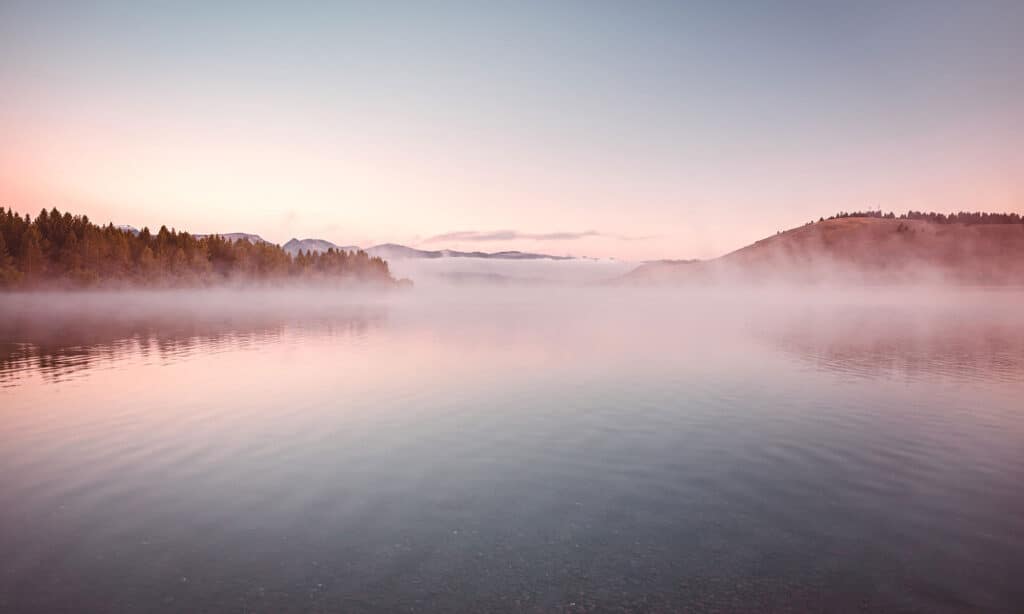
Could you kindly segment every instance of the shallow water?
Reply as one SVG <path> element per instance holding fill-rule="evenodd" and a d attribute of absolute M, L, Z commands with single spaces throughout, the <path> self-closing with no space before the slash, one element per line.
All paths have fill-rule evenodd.
<path fill-rule="evenodd" d="M 1023 293 L 1002 291 L 790 292 L 787 291 L 460 290 L 380 296 L 245 292 L 0 296 L 0 611 L 675 611 L 1018 611 L 1024 597 L 1024 346 Z"/>

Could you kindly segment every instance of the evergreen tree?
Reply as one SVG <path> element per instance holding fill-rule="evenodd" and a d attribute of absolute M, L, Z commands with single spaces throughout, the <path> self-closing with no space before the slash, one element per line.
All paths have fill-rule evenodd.
<path fill-rule="evenodd" d="M 34 220 L 28 214 L 23 217 L 0 207 L 0 286 L 37 285 L 75 286 L 90 285 L 209 285 L 229 280 L 247 282 L 259 281 L 313 280 L 328 282 L 357 279 L 388 283 L 394 282 L 386 262 L 379 258 L 371 258 L 363 252 L 349 253 L 333 250 L 323 253 L 303 252 L 294 258 L 278 246 L 266 243 L 255 244 L 246 240 L 232 241 L 216 235 L 200 238 L 162 226 L 155 236 L 146 228 L 136 234 L 116 228 L 111 224 L 101 227 L 90 222 L 88 218 L 57 210 L 42 210 Z"/>
<path fill-rule="evenodd" d="M 14 266 L 14 260 L 9 254 L 4 236 L 4 232 L 0 228 L 0 286 L 7 286 L 15 283 L 18 277 L 18 273 Z M 2 217 L 2 212 L 0 212 L 0 217 Z"/>
<path fill-rule="evenodd" d="M 22 238 L 21 252 L 19 260 L 19 267 L 25 278 L 30 281 L 33 281 L 44 273 L 45 269 L 45 260 L 41 245 L 42 239 L 40 232 L 37 226 L 33 225 L 28 227 L 25 231 Z"/>

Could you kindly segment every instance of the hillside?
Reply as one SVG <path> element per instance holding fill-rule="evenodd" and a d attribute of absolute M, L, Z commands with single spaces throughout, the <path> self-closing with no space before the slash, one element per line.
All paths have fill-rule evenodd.
<path fill-rule="evenodd" d="M 988 224 L 938 223 L 926 220 L 877 217 L 846 217 L 812 223 L 777 234 L 713 260 L 681 262 L 661 262 L 642 265 L 623 278 L 626 283 L 669 284 L 703 281 L 733 281 L 746 282 L 769 281 L 822 282 L 832 281 L 895 282 L 924 281 L 991 284 L 1024 284 L 1024 224 Z"/>

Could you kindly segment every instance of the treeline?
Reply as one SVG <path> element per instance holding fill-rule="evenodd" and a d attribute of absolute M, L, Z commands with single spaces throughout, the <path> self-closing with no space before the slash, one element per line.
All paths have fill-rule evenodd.
<path fill-rule="evenodd" d="M 136 233 L 110 225 L 100 226 L 91 222 L 87 216 L 43 210 L 34 220 L 27 214 L 23 217 L 9 209 L 0 208 L 0 287 L 131 286 L 181 286 L 210 285 L 227 282 L 273 282 L 293 280 L 393 282 L 387 263 L 379 257 L 370 257 L 364 251 L 349 252 L 334 250 L 318 253 L 299 252 L 294 258 L 277 245 L 240 240 L 232 241 L 217 235 L 200 237 L 162 227 L 155 235 L 145 228 Z"/>
<path fill-rule="evenodd" d="M 920 220 L 942 224 L 1024 224 L 1024 218 L 1018 213 L 959 212 L 947 214 L 931 212 L 910 211 L 898 216 L 892 212 L 884 213 L 880 210 L 874 211 L 840 212 L 826 219 L 861 218 L 873 218 L 911 220 Z M 824 221 L 823 217 L 818 221 Z"/>

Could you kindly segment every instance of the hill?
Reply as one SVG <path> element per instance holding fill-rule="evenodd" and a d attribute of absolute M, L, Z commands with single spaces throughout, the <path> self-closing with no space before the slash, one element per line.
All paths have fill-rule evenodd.
<path fill-rule="evenodd" d="M 292 238 L 281 247 L 292 256 L 297 256 L 300 250 L 306 253 L 323 253 L 332 249 L 336 251 L 355 252 L 360 250 L 357 246 L 340 246 L 328 241 L 320 239 L 302 239 Z"/>
<path fill-rule="evenodd" d="M 868 217 L 841 217 L 812 223 L 777 234 L 715 259 L 706 261 L 661 262 L 642 265 L 621 279 L 626 283 L 667 284 L 706 281 L 734 281 L 746 283 L 764 281 L 824 282 L 830 281 L 885 282 L 929 281 L 986 284 L 1024 284 L 1024 223 L 962 223 L 872 216 Z"/>

